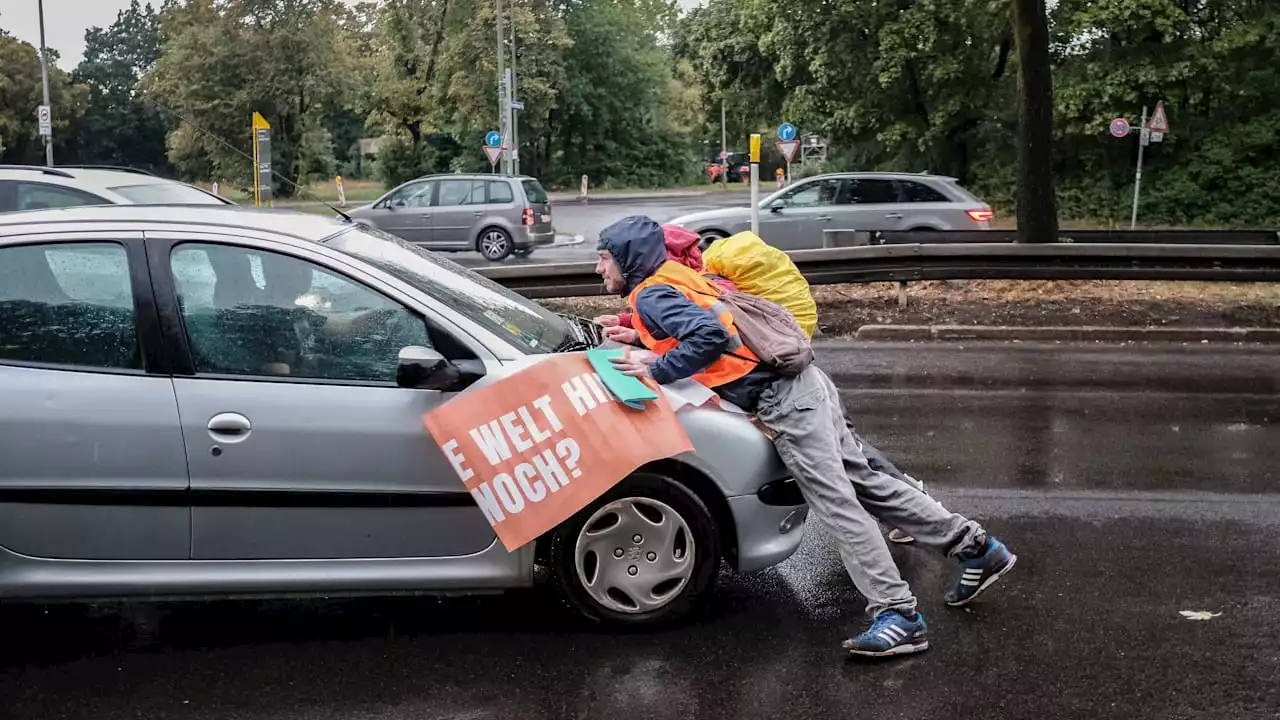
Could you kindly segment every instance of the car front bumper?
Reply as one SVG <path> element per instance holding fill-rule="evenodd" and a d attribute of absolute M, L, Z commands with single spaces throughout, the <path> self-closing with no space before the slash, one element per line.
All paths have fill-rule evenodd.
<path fill-rule="evenodd" d="M 729 497 L 728 501 L 735 524 L 737 536 L 736 570 L 740 572 L 753 572 L 771 567 L 789 558 L 798 548 L 803 539 L 808 510 L 793 481 L 789 479 L 768 484 L 755 494 Z"/>

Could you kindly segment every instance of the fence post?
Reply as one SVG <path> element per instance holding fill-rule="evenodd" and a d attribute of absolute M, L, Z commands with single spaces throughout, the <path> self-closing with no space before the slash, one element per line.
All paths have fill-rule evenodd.
<path fill-rule="evenodd" d="M 899 309 L 906 309 L 908 305 L 908 295 L 907 293 L 908 285 L 907 281 L 899 281 L 897 292 L 897 303 Z"/>

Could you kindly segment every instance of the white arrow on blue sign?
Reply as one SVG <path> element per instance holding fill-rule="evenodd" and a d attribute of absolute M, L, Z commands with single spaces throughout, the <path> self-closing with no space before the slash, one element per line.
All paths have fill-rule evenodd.
<path fill-rule="evenodd" d="M 491 147 L 499 147 L 502 143 L 502 137 L 500 131 L 492 130 L 487 133 L 484 141 L 486 146 Z"/>
<path fill-rule="evenodd" d="M 784 123 L 779 126 L 777 133 L 779 140 L 786 142 L 794 140 L 797 134 L 797 129 L 792 123 Z"/>

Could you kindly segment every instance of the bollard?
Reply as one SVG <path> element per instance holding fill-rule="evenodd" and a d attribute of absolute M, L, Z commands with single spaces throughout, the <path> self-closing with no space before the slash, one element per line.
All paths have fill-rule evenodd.
<path fill-rule="evenodd" d="M 340 175 L 335 178 L 336 187 L 339 200 L 339 207 L 346 207 L 346 201 L 343 180 Z"/>
<path fill-rule="evenodd" d="M 906 309 L 908 304 L 908 297 L 907 292 L 908 284 L 905 280 L 898 283 L 897 296 L 898 305 L 899 309 Z"/>
<path fill-rule="evenodd" d="M 776 185 L 777 189 L 783 189 L 785 186 L 785 174 L 783 169 L 779 168 L 775 170 L 776 181 Z"/>
<path fill-rule="evenodd" d="M 213 181 L 211 188 L 211 192 L 215 195 L 219 195 L 219 184 L 217 181 Z"/>
<path fill-rule="evenodd" d="M 582 174 L 580 182 L 580 201 L 584 203 L 587 202 L 588 188 L 588 175 Z"/>

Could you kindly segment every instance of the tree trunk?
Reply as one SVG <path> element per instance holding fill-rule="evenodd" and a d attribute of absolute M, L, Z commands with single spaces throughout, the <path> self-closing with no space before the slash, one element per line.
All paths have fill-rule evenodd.
<path fill-rule="evenodd" d="M 1052 169 L 1052 154 L 1051 150 L 1053 99 L 1045 0 L 1012 0 L 1012 18 L 1018 63 L 1017 93 L 1018 97 L 1017 180 L 1017 222 L 1019 242 L 1057 242 L 1058 226 Z"/>

